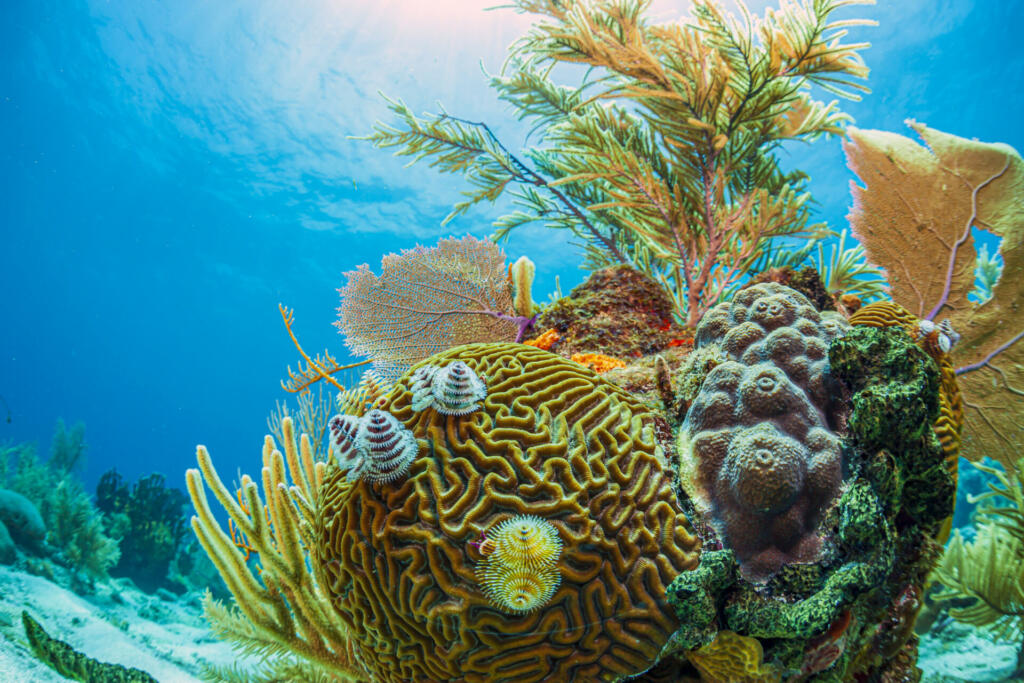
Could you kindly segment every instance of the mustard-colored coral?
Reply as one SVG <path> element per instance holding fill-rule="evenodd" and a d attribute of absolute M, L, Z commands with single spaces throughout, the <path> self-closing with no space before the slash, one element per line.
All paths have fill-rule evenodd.
<path fill-rule="evenodd" d="M 703 683 L 776 683 L 782 679 L 779 672 L 763 663 L 763 649 L 760 642 L 756 639 L 725 630 L 718 633 L 712 642 L 698 650 L 687 653 L 687 658 L 701 674 Z"/>
<path fill-rule="evenodd" d="M 571 355 L 571 360 L 580 364 L 600 374 L 604 373 L 612 369 L 626 367 L 626 363 L 622 360 L 598 353 L 583 353 Z"/>
<path fill-rule="evenodd" d="M 404 479 L 393 484 L 347 483 L 340 470 L 326 475 L 316 527 L 316 566 L 340 620 L 350 627 L 355 649 L 375 681 L 592 681 L 620 679 L 651 667 L 679 623 L 663 602 L 666 588 L 675 576 L 696 566 L 699 543 L 671 488 L 671 472 L 654 432 L 655 416 L 628 394 L 579 365 L 545 351 L 518 344 L 475 344 L 455 348 L 423 361 L 438 366 L 461 359 L 488 384 L 482 409 L 464 416 L 444 416 L 432 410 L 413 411 L 408 374 L 389 395 L 385 408 L 413 432 L 422 447 Z M 547 604 L 528 613 L 510 613 L 495 606 L 479 585 L 475 569 L 483 557 L 476 547 L 479 538 L 512 515 L 535 515 L 556 528 L 563 545 L 557 566 L 562 582 Z"/>

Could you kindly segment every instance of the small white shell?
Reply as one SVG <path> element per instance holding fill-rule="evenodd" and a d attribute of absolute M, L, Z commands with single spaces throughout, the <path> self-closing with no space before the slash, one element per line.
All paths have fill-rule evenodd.
<path fill-rule="evenodd" d="M 952 346 L 952 342 L 948 336 L 944 333 L 940 333 L 937 338 L 938 345 L 940 349 L 943 353 L 947 353 L 951 350 Z"/>
<path fill-rule="evenodd" d="M 436 366 L 428 365 L 417 369 L 411 377 L 409 389 L 412 394 L 411 406 L 412 410 L 419 412 L 429 407 L 433 403 L 433 398 L 431 388 L 431 381 L 438 369 Z"/>
<path fill-rule="evenodd" d="M 935 323 L 929 320 L 922 320 L 918 322 L 918 327 L 922 335 L 927 335 L 934 331 L 936 327 Z"/>
<path fill-rule="evenodd" d="M 366 470 L 363 477 L 369 481 L 378 482 L 389 481 L 403 475 L 418 453 L 419 446 L 412 432 L 406 428 L 391 414 L 383 410 L 375 409 L 370 411 L 360 419 L 359 430 L 355 441 L 356 447 L 367 461 Z"/>
<path fill-rule="evenodd" d="M 463 361 L 457 361 L 436 371 L 431 379 L 431 389 L 434 407 L 439 413 L 447 415 L 465 415 L 480 408 L 479 402 L 486 398 L 487 392 L 485 384 L 471 368 Z"/>

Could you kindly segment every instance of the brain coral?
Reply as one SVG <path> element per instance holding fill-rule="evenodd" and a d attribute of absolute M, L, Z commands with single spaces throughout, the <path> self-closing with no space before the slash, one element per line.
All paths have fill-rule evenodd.
<path fill-rule="evenodd" d="M 849 326 L 838 314 L 819 313 L 804 295 L 777 283 L 761 283 L 743 290 L 730 302 L 717 305 L 703 319 L 696 332 L 697 349 L 716 345 L 725 359 L 708 372 L 688 412 L 680 436 L 682 481 L 729 547 L 735 551 L 745 575 L 753 579 L 767 578 L 784 563 L 814 561 L 821 544 L 814 528 L 821 512 L 836 495 L 841 479 L 840 440 L 832 430 L 843 418 L 832 409 L 832 389 L 828 374 L 827 345 Z"/>
<path fill-rule="evenodd" d="M 361 481 L 348 486 L 340 469 L 326 478 L 315 530 L 317 570 L 333 596 L 335 609 L 350 628 L 360 658 L 374 681 L 591 681 L 620 679 L 648 669 L 679 624 L 664 600 L 665 589 L 675 576 L 696 566 L 699 544 L 670 487 L 671 474 L 654 434 L 654 416 L 629 395 L 578 364 L 542 350 L 517 344 L 475 344 L 454 348 L 424 361 L 436 365 L 462 360 L 488 385 L 482 409 L 465 416 L 445 416 L 433 410 L 413 411 L 408 376 L 397 384 L 383 407 L 411 430 L 421 448 L 404 479 L 386 484 Z M 482 560 L 478 540 L 517 515 L 533 515 L 556 527 L 562 547 L 555 566 L 562 577 L 555 593 L 535 611 L 511 614 L 492 605 L 474 570 Z"/>

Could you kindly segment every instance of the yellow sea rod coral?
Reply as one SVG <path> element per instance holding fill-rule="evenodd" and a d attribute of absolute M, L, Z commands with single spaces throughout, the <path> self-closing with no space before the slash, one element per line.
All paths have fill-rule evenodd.
<path fill-rule="evenodd" d="M 521 344 L 474 344 L 454 348 L 424 361 L 398 382 L 383 407 L 412 432 L 421 448 L 402 479 L 384 484 L 361 480 L 350 484 L 340 468 L 327 473 L 321 489 L 314 532 L 316 573 L 328 588 L 331 604 L 351 635 L 353 647 L 374 681 L 483 683 L 617 680 L 651 668 L 680 624 L 663 596 L 671 580 L 696 566 L 700 545 L 672 490 L 672 470 L 657 439 L 658 418 L 636 399 L 584 367 L 548 352 Z M 463 360 L 488 386 L 480 410 L 460 416 L 413 408 L 412 376 L 423 365 L 445 366 Z M 553 566 L 516 573 L 515 568 L 491 560 L 499 550 L 494 536 L 515 535 L 516 525 L 502 525 L 518 516 L 534 516 L 555 529 L 562 547 Z M 553 545 L 554 537 L 543 531 L 539 539 Z"/>

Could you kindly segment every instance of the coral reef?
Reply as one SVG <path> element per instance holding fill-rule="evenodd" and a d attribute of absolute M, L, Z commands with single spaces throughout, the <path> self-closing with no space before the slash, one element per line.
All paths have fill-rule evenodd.
<path fill-rule="evenodd" d="M 957 137 L 912 121 L 907 122 L 928 147 L 895 133 L 850 128 L 844 147 L 850 168 L 856 173 L 862 184 L 852 183 L 853 208 L 849 217 L 854 235 L 862 242 L 871 261 L 887 270 L 893 300 L 921 319 L 935 323 L 946 317 L 962 338 L 950 355 L 963 396 L 965 412 L 963 455 L 972 461 L 990 455 L 1009 467 L 1024 448 L 1024 422 L 1020 418 L 1020 396 L 1024 388 L 1024 309 L 1018 304 L 1024 297 L 1024 277 L 1000 277 L 991 287 L 991 297 L 977 304 L 970 298 L 975 284 L 976 249 L 972 230 L 980 229 L 1000 238 L 998 253 L 1005 263 L 1004 273 L 1015 274 L 1024 271 L 1024 219 L 1018 207 L 1024 194 L 1024 161 L 1012 147 Z"/>
<path fill-rule="evenodd" d="M 855 243 L 847 249 L 848 229 L 837 234 L 829 230 L 827 236 L 838 237 L 838 241 L 831 244 L 827 258 L 825 252 L 825 235 L 796 248 L 774 244 L 765 250 L 749 270 L 754 273 L 773 272 L 766 279 L 791 286 L 800 291 L 817 304 L 821 300 L 809 293 L 818 291 L 818 286 L 812 279 L 809 268 L 818 274 L 814 277 L 821 280 L 825 292 L 830 295 L 830 306 L 818 310 L 829 310 L 840 307 L 841 302 L 870 301 L 886 296 L 887 288 L 882 269 L 867 262 L 866 253 L 862 245 Z M 801 268 L 798 275 L 796 269 L 809 261 L 810 265 Z M 777 277 L 791 279 L 796 276 L 796 281 L 785 281 Z"/>
<path fill-rule="evenodd" d="M 96 489 L 96 506 L 105 513 L 108 533 L 121 538 L 121 556 L 111 570 L 114 575 L 131 578 L 139 587 L 148 592 L 168 586 L 168 569 L 187 530 L 187 521 L 184 508 L 188 500 L 181 490 L 166 487 L 164 475 L 154 474 L 140 478 L 130 489 L 116 470 L 110 470 L 101 477 Z"/>
<path fill-rule="evenodd" d="M 958 528 L 955 532 L 933 577 L 944 587 L 934 599 L 945 604 L 959 599 L 961 603 L 948 611 L 953 618 L 977 626 L 991 626 L 993 634 L 998 638 L 1020 641 L 1024 636 L 1024 457 L 1019 457 L 1015 468 L 1007 470 L 974 464 L 980 469 L 992 475 L 996 483 L 989 483 L 990 492 L 973 500 L 985 503 L 978 510 L 979 523 L 972 541 L 966 541 Z M 1021 663 L 1024 669 L 1024 644 L 1022 644 Z"/>
<path fill-rule="evenodd" d="M 560 340 L 561 336 L 556 329 L 552 328 L 535 338 L 523 342 L 524 344 L 536 347 L 545 350 L 551 350 L 554 345 Z"/>
<path fill-rule="evenodd" d="M 533 317 L 514 314 L 514 298 L 521 303 L 529 298 L 529 293 L 513 294 L 507 280 L 504 253 L 496 244 L 468 236 L 460 239 L 443 239 L 433 248 L 419 247 L 383 257 L 380 277 L 371 272 L 367 264 L 347 274 L 347 283 L 339 291 L 341 298 L 336 325 L 346 338 L 346 344 L 354 354 L 369 357 L 377 370 L 390 380 L 403 374 L 409 366 L 433 354 L 456 345 L 474 342 L 521 341 Z M 533 280 L 524 275 L 520 278 L 524 286 Z"/>
<path fill-rule="evenodd" d="M 907 626 L 919 604 L 920 591 L 940 552 L 933 538 L 952 510 L 954 484 L 944 466 L 943 452 L 931 426 L 938 411 L 939 372 L 930 358 L 902 329 L 853 327 L 828 346 L 828 367 L 838 387 L 836 394 L 850 409 L 841 431 L 844 480 L 836 500 L 822 512 L 817 528 L 823 539 L 817 563 L 784 565 L 766 582 L 752 583 L 744 577 L 735 551 L 727 546 L 717 550 L 709 534 L 697 569 L 680 575 L 669 587 L 668 596 L 682 623 L 669 646 L 670 651 L 696 650 L 712 642 L 721 630 L 760 640 L 766 665 L 776 668 L 786 680 L 846 681 L 851 680 L 915 680 L 916 638 Z M 707 522 L 697 519 L 697 527 L 702 530 Z"/>
<path fill-rule="evenodd" d="M 21 529 L 9 529 L 14 539 L 35 555 L 47 558 L 40 566 L 41 571 L 52 572 L 46 562 L 53 561 L 71 570 L 70 579 L 77 591 L 91 590 L 91 579 L 106 578 L 108 569 L 119 559 L 119 543 L 104 527 L 103 517 L 84 490 L 74 471 L 83 465 L 86 449 L 84 424 L 78 423 L 69 429 L 58 419 L 47 462 L 40 462 L 34 445 L 22 444 L 0 450 L 0 471 L 7 473 L 0 480 L 0 486 L 9 486 L 8 497 L 15 496 L 19 499 L 18 505 L 30 526 L 24 536 Z"/>
<path fill-rule="evenodd" d="M 777 683 L 782 678 L 777 670 L 764 664 L 762 646 L 757 639 L 743 636 L 727 630 L 718 633 L 712 642 L 698 650 L 687 653 L 687 658 L 701 674 L 703 681 L 741 681 L 745 683 Z"/>
<path fill-rule="evenodd" d="M 396 385 L 384 407 L 414 433 L 422 448 L 404 479 L 392 483 L 348 482 L 340 469 L 326 472 L 315 524 L 315 567 L 340 620 L 348 626 L 356 655 L 375 681 L 515 681 L 619 679 L 649 669 L 679 623 L 662 600 L 670 581 L 696 564 L 699 545 L 670 485 L 672 475 L 655 432 L 655 416 L 629 395 L 577 364 L 524 344 L 476 344 L 453 348 L 424 362 L 438 366 L 461 360 L 487 382 L 488 394 L 480 411 L 460 417 L 413 409 L 412 372 Z M 516 515 L 535 516 L 556 529 L 563 548 L 555 566 L 562 579 L 549 602 L 527 613 L 495 606 L 479 586 L 476 568 L 498 552 L 495 531 Z M 544 571 L 534 571 L 530 585 L 520 584 L 524 600 L 545 598 Z"/>
<path fill-rule="evenodd" d="M 14 491 L 0 489 L 0 522 L 6 529 L 10 536 L 18 545 L 39 551 L 47 531 L 44 521 L 35 505 L 24 496 Z"/>
<path fill-rule="evenodd" d="M 673 303 L 658 284 L 648 276 L 627 266 L 618 266 L 595 271 L 566 297 L 556 301 L 538 316 L 537 325 L 539 329 L 554 329 L 559 338 L 552 350 L 566 357 L 582 353 L 600 354 L 626 359 L 655 353 L 668 347 L 671 339 L 681 331 L 673 325 Z"/>
<path fill-rule="evenodd" d="M 728 360 L 716 364 L 706 373 L 680 432 L 681 477 L 699 508 L 709 514 L 724 543 L 735 551 L 746 576 L 764 580 L 786 563 L 814 561 L 818 556 L 820 541 L 815 529 L 821 514 L 838 493 L 841 476 L 839 438 L 831 429 L 843 419 L 833 405 L 826 353 L 830 341 L 842 332 L 842 322 L 837 328 L 824 324 L 820 314 L 802 294 L 777 283 L 761 283 L 740 291 L 732 302 L 721 304 L 709 312 L 696 331 L 697 352 L 706 347 L 713 349 L 711 359 L 721 352 Z M 704 360 L 697 369 L 710 365 Z"/>
<path fill-rule="evenodd" d="M 605 373 L 613 369 L 626 367 L 625 361 L 602 354 L 597 354 L 590 353 L 586 354 L 573 354 L 570 359 L 600 374 Z"/>
<path fill-rule="evenodd" d="M 22 611 L 22 621 L 30 646 L 37 657 L 64 677 L 85 683 L 100 681 L 107 683 L 157 683 L 156 679 L 141 670 L 97 661 L 75 650 L 66 643 L 51 637 L 27 612 Z"/>
<path fill-rule="evenodd" d="M 330 606 L 331 594 L 310 569 L 314 512 L 324 480 L 326 464 L 314 460 L 310 437 L 296 435 L 291 417 L 281 420 L 284 455 L 269 434 L 263 442 L 262 499 L 256 482 L 243 474 L 237 500 L 220 478 L 205 447 L 197 447 L 198 469 L 190 469 L 185 476 L 196 514 L 191 521 L 192 528 L 236 600 L 234 608 L 227 607 L 207 597 L 202 607 L 215 634 L 233 643 L 240 652 L 260 654 L 263 664 L 259 680 L 323 680 L 326 673 L 341 681 L 366 681 L 366 677 L 355 661 L 345 625 L 340 623 Z M 244 553 L 216 519 L 207 499 L 204 482 L 253 549 Z M 249 552 L 256 552 L 259 567 L 255 575 L 245 561 Z M 237 680 L 257 680 L 254 673 Z"/>

